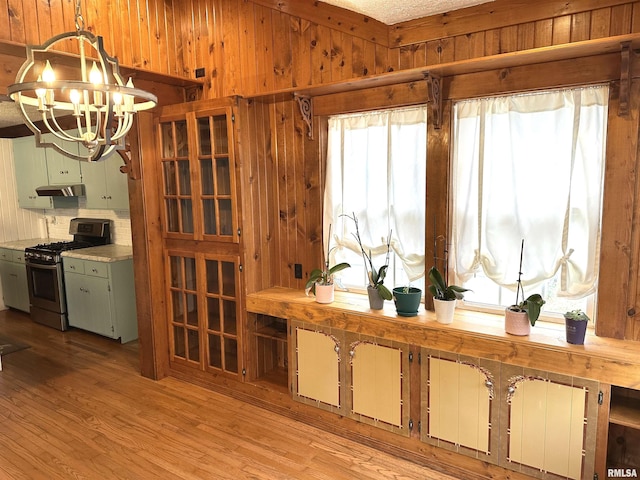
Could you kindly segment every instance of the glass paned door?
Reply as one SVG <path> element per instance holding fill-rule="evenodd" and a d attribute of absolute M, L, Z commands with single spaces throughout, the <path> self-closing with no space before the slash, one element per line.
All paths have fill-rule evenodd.
<path fill-rule="evenodd" d="M 170 334 L 172 338 L 171 347 L 171 356 L 173 360 L 178 359 L 194 365 L 201 365 L 200 347 L 199 316 L 196 271 L 196 259 L 193 257 L 177 255 L 169 255 L 169 273 L 170 281 L 169 292 L 170 296 L 169 301 Z"/>
<path fill-rule="evenodd" d="M 236 287 L 237 277 L 236 272 L 238 268 L 236 260 L 223 258 L 205 258 L 206 280 L 206 332 L 208 359 L 206 369 L 222 371 L 235 374 L 239 372 L 238 348 L 239 332 L 238 324 L 239 320 L 237 291 Z"/>
<path fill-rule="evenodd" d="M 227 121 L 227 114 L 202 116 L 197 118 L 199 151 L 198 153 L 200 169 L 201 189 L 201 199 L 203 232 L 205 236 L 209 235 L 226 238 L 232 238 L 235 230 L 234 205 L 232 193 L 234 177 L 231 168 Z"/>
<path fill-rule="evenodd" d="M 168 233 L 194 234 L 194 217 L 192 199 L 192 191 L 188 141 L 187 120 L 174 121 L 162 122 L 160 126 L 160 134 L 163 189 L 164 204 L 165 228 Z"/>

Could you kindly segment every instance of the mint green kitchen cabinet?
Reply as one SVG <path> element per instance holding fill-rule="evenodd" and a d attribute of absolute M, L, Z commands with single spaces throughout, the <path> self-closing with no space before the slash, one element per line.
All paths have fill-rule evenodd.
<path fill-rule="evenodd" d="M 37 208 L 44 209 L 53 208 L 53 204 L 52 197 L 41 197 L 36 194 L 36 188 L 48 184 L 47 161 L 45 149 L 35 147 L 34 138 L 31 136 L 13 139 L 13 144 L 15 171 L 19 207 L 24 208 Z"/>
<path fill-rule="evenodd" d="M 135 302 L 133 269 L 133 263 L 132 259 L 121 260 L 112 262 L 104 262 L 67 257 L 63 256 L 63 261 L 68 320 L 70 326 L 85 330 L 111 338 L 118 339 L 123 343 L 135 340 L 138 335 Z"/>
<path fill-rule="evenodd" d="M 128 184 L 127 175 L 119 171 L 124 162 L 119 155 L 115 154 L 101 161 L 84 164 L 82 168 L 83 183 L 85 184 L 86 198 L 86 208 L 93 209 L 129 210 Z"/>
<path fill-rule="evenodd" d="M 30 309 L 26 269 L 24 261 L 24 251 L 4 248 L 0 248 L 0 281 L 2 285 L 3 301 L 6 306 L 11 307 L 29 313 Z"/>
<path fill-rule="evenodd" d="M 58 152 L 52 148 L 45 148 L 47 165 L 48 181 L 49 185 L 55 185 L 78 184 L 82 182 L 81 162 L 70 158 Z M 66 142 L 64 148 L 72 152 L 77 154 L 79 150 L 78 145 L 70 142 Z M 43 135 L 45 141 L 53 142 L 59 142 L 52 134 Z M 32 138 L 34 149 L 39 150 L 44 150 L 35 146 L 35 140 Z"/>

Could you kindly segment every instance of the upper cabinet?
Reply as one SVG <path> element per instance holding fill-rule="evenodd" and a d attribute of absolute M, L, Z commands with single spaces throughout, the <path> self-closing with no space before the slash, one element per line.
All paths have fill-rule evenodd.
<path fill-rule="evenodd" d="M 48 184 L 53 185 L 78 184 L 82 181 L 81 163 L 62 154 L 52 148 L 47 147 L 45 151 L 46 155 L 48 178 Z M 78 145 L 71 142 L 65 142 L 64 148 L 70 151 L 78 151 Z M 42 136 L 45 141 L 53 143 L 59 141 L 51 134 L 47 134 Z"/>
<path fill-rule="evenodd" d="M 165 236 L 172 238 L 188 238 L 198 240 L 202 239 L 237 243 L 239 238 L 233 144 L 233 129 L 231 107 L 222 107 L 206 111 L 188 112 L 180 116 L 160 119 L 159 128 L 162 180 L 162 196 Z"/>
<path fill-rule="evenodd" d="M 36 148 L 33 137 L 32 136 L 13 139 L 13 144 L 15 171 L 18 199 L 18 203 L 21 208 L 37 208 L 44 209 L 53 207 L 52 197 L 42 197 L 37 195 L 36 188 L 48 184 L 47 164 L 47 160 L 44 149 Z"/>
<path fill-rule="evenodd" d="M 120 171 L 120 167 L 123 163 L 119 155 L 114 154 L 101 161 L 87 163 L 82 165 L 82 178 L 85 185 L 86 197 L 86 208 L 91 209 L 129 210 L 128 184 L 127 175 Z"/>

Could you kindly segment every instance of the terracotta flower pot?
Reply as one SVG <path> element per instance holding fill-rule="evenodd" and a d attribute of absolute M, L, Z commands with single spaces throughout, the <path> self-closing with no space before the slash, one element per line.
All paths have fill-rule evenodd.
<path fill-rule="evenodd" d="M 442 300 L 434 298 L 434 306 L 436 317 L 437 322 L 444 324 L 448 324 L 452 323 L 454 315 L 456 304 L 456 300 Z"/>
<path fill-rule="evenodd" d="M 315 292 L 316 302 L 324 304 L 332 303 L 334 300 L 334 284 L 325 285 L 321 285 L 316 283 L 315 288 Z"/>
<path fill-rule="evenodd" d="M 505 329 L 506 333 L 514 335 L 523 336 L 529 335 L 531 327 L 527 312 L 515 312 L 506 307 L 505 314 Z"/>

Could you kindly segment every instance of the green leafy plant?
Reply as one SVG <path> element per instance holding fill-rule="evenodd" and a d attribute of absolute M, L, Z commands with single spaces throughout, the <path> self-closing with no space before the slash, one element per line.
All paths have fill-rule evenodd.
<path fill-rule="evenodd" d="M 587 321 L 587 323 L 590 319 L 585 312 L 584 312 L 580 309 L 575 309 L 577 310 L 567 311 L 564 315 L 564 317 L 571 320 L 580 321 Z"/>
<path fill-rule="evenodd" d="M 448 301 L 458 299 L 462 299 L 465 292 L 470 290 L 456 285 L 447 285 L 446 280 L 435 266 L 429 270 L 428 276 L 431 284 L 428 288 L 430 292 L 435 299 Z"/>
<path fill-rule="evenodd" d="M 365 251 L 360 236 L 358 220 L 354 212 L 351 216 L 347 215 L 343 215 L 350 219 L 354 222 L 356 231 L 352 234 L 356 240 L 360 248 L 365 264 L 369 285 L 377 290 L 382 298 L 386 300 L 391 300 L 393 296 L 391 292 L 384 284 L 384 280 L 388 269 L 390 252 L 390 244 L 392 231 L 390 229 L 386 242 L 386 255 L 384 265 L 377 269 L 373 266 L 371 251 Z"/>
<path fill-rule="evenodd" d="M 350 267 L 350 264 L 343 262 L 330 267 L 329 258 L 331 250 L 330 246 L 331 232 L 331 226 L 330 224 L 328 239 L 327 250 L 324 267 L 323 269 L 316 268 L 311 271 L 305 286 L 305 291 L 307 295 L 311 292 L 315 295 L 316 291 L 314 286 L 318 285 L 329 285 L 333 284 L 333 274 Z"/>
<path fill-rule="evenodd" d="M 526 312 L 531 326 L 534 326 L 540 314 L 542 306 L 546 303 L 540 294 L 533 294 L 525 299 L 524 296 L 524 290 L 521 283 L 522 267 L 524 242 L 524 238 L 521 245 L 520 268 L 517 282 L 516 299 L 516 303 L 508 307 L 510 311 L 519 312 Z M 518 300 L 522 297 L 522 301 Z"/>

